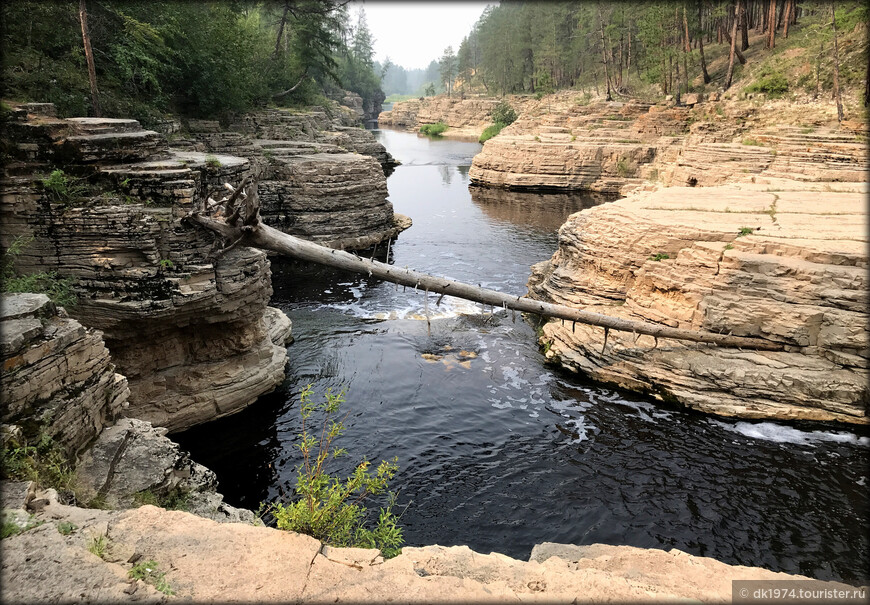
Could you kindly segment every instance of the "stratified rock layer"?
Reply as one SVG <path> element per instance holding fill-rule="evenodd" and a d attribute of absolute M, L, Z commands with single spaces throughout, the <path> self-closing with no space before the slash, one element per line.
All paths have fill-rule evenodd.
<path fill-rule="evenodd" d="M 464 546 L 405 547 L 400 555 L 385 562 L 377 550 L 327 547 L 309 536 L 237 523 L 220 524 L 185 513 L 147 506 L 119 513 L 75 508 L 51 502 L 36 517 L 48 522 L 4 541 L 4 556 L 0 574 L 3 602 L 68 601 L 83 598 L 90 602 L 152 601 L 158 596 L 150 585 L 126 579 L 133 562 L 154 561 L 177 598 L 198 602 L 365 603 L 403 602 L 412 603 L 544 602 L 549 603 L 675 601 L 729 602 L 734 580 L 805 580 L 809 578 L 750 567 L 735 566 L 681 552 L 608 545 L 575 546 L 546 543 L 535 547 L 531 561 L 521 561 L 496 553 L 480 554 Z M 89 543 L 97 536 L 104 536 L 106 545 L 102 560 L 86 550 Z M 63 521 L 75 523 L 77 530 L 62 536 L 55 524 Z M 818 583 L 815 588 L 850 589 L 844 583 Z"/>
<path fill-rule="evenodd" d="M 215 261 L 210 258 L 214 237 L 209 233 L 180 224 L 182 218 L 226 182 L 237 183 L 252 172 L 248 160 L 228 155 L 170 151 L 163 136 L 141 129 L 136 121 L 86 118 L 62 120 L 28 111 L 26 106 L 15 109 L 5 126 L 4 141 L 11 157 L 0 185 L 0 241 L 5 249 L 19 236 L 27 242 L 16 261 L 16 269 L 25 273 L 50 270 L 74 279 L 79 302 L 70 312 L 85 325 L 101 329 L 114 361 L 128 379 L 131 392 L 127 414 L 176 431 L 242 409 L 283 381 L 286 349 L 271 342 L 264 314 L 271 292 L 269 263 L 264 252 L 236 249 Z M 49 193 L 41 183 L 61 160 L 68 174 L 65 191 Z"/>
<path fill-rule="evenodd" d="M 509 96 L 505 98 L 470 98 L 448 97 L 442 95 L 393 103 L 392 110 L 381 112 L 378 117 L 378 125 L 406 129 L 417 130 L 423 125 L 441 122 L 448 125 L 448 129 L 443 135 L 449 137 L 453 136 L 478 138 L 486 127 L 492 124 L 491 112 L 501 101 L 506 101 L 518 112 L 533 102 L 529 97 Z"/>
<path fill-rule="evenodd" d="M 2 379 L 3 401 L 0 422 L 20 426 L 24 436 L 31 444 L 46 434 L 62 447 L 73 458 L 92 442 L 106 425 L 111 424 L 125 406 L 129 393 L 126 379 L 115 371 L 99 331 L 85 328 L 59 309 L 44 294 L 3 294 L 0 312 L 3 370 Z"/>
<path fill-rule="evenodd" d="M 566 367 L 603 382 L 654 395 L 701 411 L 739 417 L 826 420 L 863 424 L 868 423 L 868 357 L 868 268 L 866 188 L 852 188 L 852 192 L 770 191 L 768 187 L 670 188 L 639 194 L 572 215 L 559 231 L 559 249 L 550 260 L 535 266 L 528 286 L 532 297 L 621 317 L 646 320 L 671 326 L 760 338 L 785 345 L 782 353 L 718 348 L 611 331 L 606 341 L 603 329 L 552 322 L 545 325 L 542 340 L 552 342 L 547 355 Z"/>
<path fill-rule="evenodd" d="M 651 105 L 634 101 L 589 103 L 575 93 L 563 92 L 525 103 L 517 121 L 485 143 L 482 152 L 475 157 L 468 175 L 474 184 L 512 189 L 587 190 L 626 194 L 643 186 L 646 179 L 669 185 L 707 186 L 736 182 L 777 183 L 780 179 L 826 182 L 830 181 L 867 182 L 869 165 L 865 142 L 852 127 L 832 127 L 823 107 L 802 112 L 774 101 L 759 107 L 743 103 L 702 101 L 694 94 L 691 107 Z"/>
<path fill-rule="evenodd" d="M 230 153 L 247 158 L 257 179 L 262 218 L 265 223 L 289 234 L 335 248 L 365 249 L 394 237 L 408 225 L 408 218 L 394 215 L 392 205 L 388 200 L 384 171 L 397 163 L 370 132 L 360 128 L 337 124 L 323 111 L 296 112 L 282 109 L 269 109 L 247 115 L 234 126 L 236 132 L 221 132 L 217 123 L 201 122 L 191 124 L 197 144 L 193 148 L 215 152 Z"/>

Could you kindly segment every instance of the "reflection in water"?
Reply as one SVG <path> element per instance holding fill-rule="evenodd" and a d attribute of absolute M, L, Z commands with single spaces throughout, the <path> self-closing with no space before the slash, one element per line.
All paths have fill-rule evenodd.
<path fill-rule="evenodd" d="M 469 187 L 472 202 L 490 218 L 500 221 L 505 221 L 518 225 L 534 225 L 544 230 L 556 232 L 570 214 L 616 199 L 616 196 L 592 192 L 576 193 L 543 193 L 519 192 L 493 188 L 473 186 Z"/>
<path fill-rule="evenodd" d="M 440 173 L 443 184 L 449 186 L 452 182 L 453 175 L 456 167 L 452 166 L 443 165 L 438 167 L 439 173 Z"/>
<path fill-rule="evenodd" d="M 408 545 L 465 544 L 479 552 L 499 551 L 526 560 L 533 545 L 545 541 L 587 544 L 596 542 L 681 550 L 725 561 L 856 583 L 868 581 L 868 541 L 865 531 L 868 508 L 867 440 L 843 437 L 844 427 L 784 427 L 775 423 L 746 423 L 668 409 L 639 397 L 584 383 L 545 364 L 531 326 L 503 311 L 491 316 L 474 304 L 447 296 L 438 307 L 430 296 L 431 334 L 423 320 L 424 293 L 332 269 L 275 260 L 273 264 L 273 304 L 288 313 L 293 322 L 295 341 L 289 348 L 288 378 L 279 390 L 243 412 L 178 436 L 196 460 L 215 470 L 228 503 L 252 508 L 291 493 L 300 456 L 298 394 L 309 383 L 317 393 L 345 388 L 348 393 L 346 431 L 340 445 L 350 452 L 334 473 L 346 476 L 362 455 L 373 461 L 398 456 L 400 469 L 391 487 L 399 490 L 399 505 L 410 505 L 401 520 Z M 388 180 L 390 198 L 398 212 L 411 216 L 415 225 L 398 236 L 391 249 L 392 263 L 518 295 L 525 294 L 530 265 L 551 257 L 557 246 L 556 228 L 571 213 L 600 199 L 474 190 L 470 195 L 466 169 L 480 144 L 419 138 L 413 133 L 379 130 L 374 133 L 402 163 Z"/>

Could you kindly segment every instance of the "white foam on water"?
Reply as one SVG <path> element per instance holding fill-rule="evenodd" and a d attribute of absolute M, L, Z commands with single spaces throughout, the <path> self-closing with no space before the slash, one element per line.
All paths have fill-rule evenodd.
<path fill-rule="evenodd" d="M 870 447 L 870 437 L 860 437 L 852 433 L 833 431 L 803 431 L 792 427 L 771 422 L 750 423 L 744 422 L 729 423 L 716 420 L 709 420 L 713 424 L 719 426 L 729 431 L 738 433 L 747 437 L 780 443 L 787 443 L 801 445 L 815 446 L 825 442 L 831 442 L 855 445 L 863 447 Z"/>
<path fill-rule="evenodd" d="M 573 430 L 577 436 L 569 441 L 570 444 L 577 444 L 589 439 L 589 432 L 595 428 L 591 423 L 587 423 L 585 416 L 580 416 L 569 421 L 565 424 L 574 429 Z"/>

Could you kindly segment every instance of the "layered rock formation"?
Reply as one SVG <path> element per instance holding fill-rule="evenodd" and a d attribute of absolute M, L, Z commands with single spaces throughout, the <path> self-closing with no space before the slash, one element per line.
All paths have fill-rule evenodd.
<path fill-rule="evenodd" d="M 35 495 L 47 502 L 35 518 L 46 523 L 4 540 L 4 555 L 0 575 L 3 601 L 65 601 L 82 598 L 92 602 L 156 601 L 160 596 L 150 584 L 127 577 L 133 563 L 153 561 L 175 597 L 200 602 L 333 602 L 380 603 L 397 600 L 410 603 L 455 602 L 512 602 L 531 601 L 547 603 L 665 601 L 725 602 L 731 600 L 733 580 L 805 580 L 809 578 L 749 567 L 733 566 L 682 552 L 607 545 L 575 546 L 546 543 L 535 547 L 530 561 L 521 561 L 496 553 L 480 555 L 463 546 L 405 547 L 402 554 L 385 562 L 377 550 L 329 547 L 306 535 L 243 524 L 220 524 L 179 511 L 166 511 L 149 505 L 120 513 L 61 506 L 49 496 Z M 34 496 L 4 497 L 6 507 L 23 507 L 34 502 Z M 98 536 L 106 543 L 102 559 L 87 551 L 87 547 Z M 844 583 L 820 582 L 814 588 L 849 589 Z M 73 523 L 76 529 L 64 536 L 57 529 L 60 522 Z"/>
<path fill-rule="evenodd" d="M 336 248 L 365 249 L 391 238 L 410 225 L 410 219 L 393 213 L 392 204 L 388 201 L 384 170 L 397 164 L 370 132 L 360 128 L 336 125 L 324 111 L 295 112 L 282 109 L 271 109 L 247 115 L 241 122 L 233 126 L 238 132 L 222 132 L 216 122 L 191 123 L 192 135 L 198 143 L 194 147 L 202 150 L 235 154 L 248 159 L 257 178 L 262 217 L 265 223 L 290 234 Z"/>
<path fill-rule="evenodd" d="M 783 344 L 782 352 L 724 349 L 611 331 L 608 339 L 600 328 L 551 322 L 544 327 L 542 340 L 550 343 L 548 357 L 595 380 L 646 393 L 699 410 L 728 416 L 836 421 L 868 424 L 870 338 L 868 334 L 867 226 L 866 186 L 841 185 L 837 191 L 770 190 L 769 185 L 744 187 L 670 188 L 639 194 L 572 215 L 559 232 L 559 249 L 550 260 L 535 266 L 528 286 L 532 297 L 622 317 L 651 321 L 671 326 L 755 337 Z"/>
<path fill-rule="evenodd" d="M 79 322 L 69 318 L 64 309 L 58 309 L 44 294 L 3 294 L 0 312 L 3 370 L 2 379 L 3 401 L 0 422 L 15 426 L 27 442 L 34 443 L 44 436 L 50 437 L 71 457 L 75 457 L 91 444 L 105 426 L 112 424 L 126 406 L 129 391 L 125 377 L 116 373 L 99 331 L 84 328 Z"/>
<path fill-rule="evenodd" d="M 380 112 L 377 125 L 415 130 L 426 124 L 443 122 L 450 128 L 442 135 L 448 137 L 462 137 L 479 138 L 485 128 L 492 124 L 491 113 L 494 107 L 503 100 L 507 100 L 518 113 L 534 101 L 529 97 L 509 96 L 505 99 L 487 98 L 471 98 L 463 99 L 456 97 L 437 96 L 405 101 L 395 103 L 390 111 Z"/>
<path fill-rule="evenodd" d="M 590 190 L 625 194 L 641 187 L 647 179 L 670 185 L 706 186 L 731 182 L 775 182 L 779 179 L 806 181 L 866 181 L 868 168 L 866 145 L 854 128 L 830 127 L 830 107 L 818 106 L 798 114 L 776 102 L 757 107 L 746 103 L 711 101 L 693 103 L 691 107 L 659 106 L 636 102 L 597 102 L 588 104 L 574 93 L 564 92 L 526 103 L 516 122 L 488 141 L 474 160 L 468 176 L 476 184 L 522 190 Z"/>
<path fill-rule="evenodd" d="M 182 217 L 226 181 L 237 183 L 251 172 L 250 163 L 242 158 L 196 152 L 171 152 L 163 135 L 141 129 L 135 120 L 85 118 L 64 120 L 53 118 L 50 105 L 17 107 L 4 128 L 5 150 L 10 157 L 0 187 L 0 241 L 5 249 L 19 236 L 31 240 L 15 261 L 20 273 L 50 270 L 74 279 L 79 302 L 70 312 L 85 325 L 102 330 L 114 362 L 130 382 L 130 407 L 124 414 L 176 430 L 242 409 L 283 381 L 286 349 L 271 342 L 265 313 L 271 290 L 268 260 L 263 252 L 235 250 L 216 261 L 210 259 L 213 237 L 208 233 L 180 225 Z M 47 179 L 56 165 L 63 165 L 67 173 L 57 175 L 53 187 Z"/>

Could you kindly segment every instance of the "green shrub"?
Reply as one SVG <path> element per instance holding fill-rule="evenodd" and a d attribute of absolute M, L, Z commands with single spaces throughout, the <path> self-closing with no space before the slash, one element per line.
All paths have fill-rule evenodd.
<path fill-rule="evenodd" d="M 222 165 L 218 158 L 212 155 L 207 155 L 205 161 L 205 165 L 209 168 L 214 168 L 212 169 L 220 168 Z"/>
<path fill-rule="evenodd" d="M 505 101 L 500 101 L 493 109 L 491 113 L 491 117 L 496 124 L 500 123 L 506 126 L 511 124 L 518 118 L 516 111 L 512 108 L 510 104 Z"/>
<path fill-rule="evenodd" d="M 84 194 L 87 189 L 79 180 L 68 176 L 63 170 L 57 169 L 52 172 L 48 178 L 42 179 L 41 183 L 44 191 L 48 194 L 51 200 L 58 203 L 67 204 Z"/>
<path fill-rule="evenodd" d="M 36 482 L 40 487 L 56 489 L 61 495 L 71 495 L 75 479 L 74 472 L 62 448 L 47 435 L 42 434 L 33 446 L 26 442 L 20 443 L 13 439 L 5 441 L 0 460 L 0 478 L 18 481 L 30 480 Z"/>
<path fill-rule="evenodd" d="M 448 125 L 443 122 L 439 122 L 432 124 L 424 124 L 420 129 L 420 133 L 431 136 L 439 136 L 448 129 Z"/>
<path fill-rule="evenodd" d="M 344 431 L 343 421 L 336 420 L 344 399 L 344 393 L 334 394 L 328 389 L 322 404 L 312 402 L 312 388 L 309 384 L 301 394 L 300 410 L 302 419 L 302 431 L 298 445 L 304 460 L 297 466 L 296 501 L 287 504 L 277 503 L 269 507 L 280 529 L 308 534 L 329 545 L 379 548 L 386 559 L 399 554 L 403 539 L 402 532 L 392 511 L 396 496 L 388 491 L 388 484 L 398 470 L 395 458 L 391 461 L 383 461 L 373 470 L 370 463 L 364 459 L 346 480 L 328 474 L 326 466 L 329 461 L 347 454 L 346 450 L 333 447 L 333 443 Z M 369 496 L 388 495 L 388 505 L 382 508 L 373 529 L 366 528 L 367 509 L 364 504 Z M 323 421 L 320 430 L 309 432 L 308 421 L 315 412 L 323 413 Z"/>
<path fill-rule="evenodd" d="M 484 130 L 479 139 L 479 141 L 481 144 L 499 134 L 502 129 L 507 125 L 501 122 L 497 122 L 491 125 Z"/>
<path fill-rule="evenodd" d="M 754 233 L 755 229 L 748 227 L 741 227 L 739 230 L 737 237 L 739 237 L 749 235 Z"/>
<path fill-rule="evenodd" d="M 190 492 L 187 490 L 175 488 L 164 494 L 158 494 L 150 490 L 143 490 L 134 494 L 134 501 L 139 505 L 154 505 L 169 510 L 178 510 L 187 511 L 189 507 L 189 502 Z"/>
<path fill-rule="evenodd" d="M 649 257 L 649 260 L 659 262 L 657 261 L 665 260 L 670 258 L 668 254 L 666 253 L 656 253 L 656 254 Z"/>
<path fill-rule="evenodd" d="M 757 81 L 744 89 L 744 92 L 751 93 L 761 92 L 771 98 L 780 98 L 788 92 L 789 88 L 789 83 L 785 76 L 780 72 L 773 72 L 767 71 L 762 73 Z"/>
<path fill-rule="evenodd" d="M 78 529 L 78 526 L 71 522 L 67 521 L 62 521 L 57 524 L 57 529 L 60 534 L 67 536 L 71 534 Z"/>
<path fill-rule="evenodd" d="M 42 293 L 48 295 L 51 300 L 62 307 L 74 307 L 77 303 L 76 296 L 72 293 L 73 279 L 59 277 L 56 272 L 42 272 L 26 275 L 16 275 L 14 267 L 16 259 L 33 239 L 32 237 L 17 236 L 4 253 L 2 267 L 0 267 L 0 280 L 2 280 L 2 291 L 9 293 Z"/>
<path fill-rule="evenodd" d="M 623 178 L 633 175 L 633 171 L 626 157 L 620 157 L 617 162 L 616 167 L 616 171 L 619 176 Z"/>

